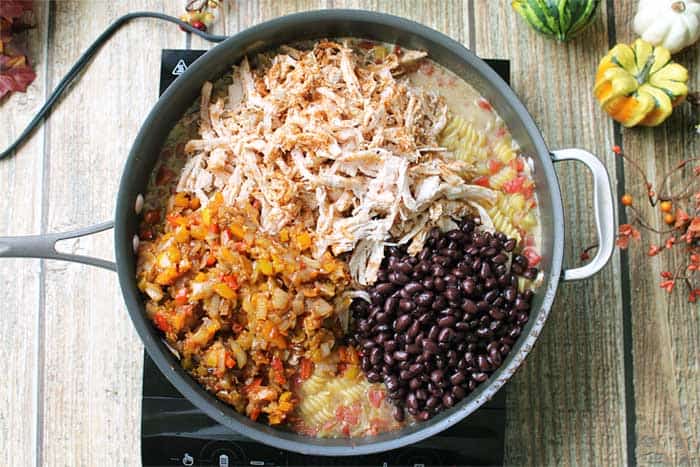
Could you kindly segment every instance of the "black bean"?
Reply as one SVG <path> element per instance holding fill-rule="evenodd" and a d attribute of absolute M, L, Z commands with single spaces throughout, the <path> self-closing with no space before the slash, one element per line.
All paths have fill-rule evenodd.
<path fill-rule="evenodd" d="M 479 369 L 483 371 L 487 371 L 491 369 L 491 365 L 488 361 L 486 357 L 487 356 L 479 355 L 477 359 Z"/>
<path fill-rule="evenodd" d="M 479 275 L 482 279 L 486 279 L 492 277 L 493 275 L 490 265 L 486 262 L 482 262 L 480 270 Z"/>
<path fill-rule="evenodd" d="M 446 299 L 443 295 L 437 295 L 433 301 L 431 308 L 433 310 L 440 310 L 444 308 L 448 305 L 448 303 Z"/>
<path fill-rule="evenodd" d="M 417 418 L 421 421 L 426 421 L 430 418 L 430 414 L 429 412 L 424 410 L 418 413 Z"/>
<path fill-rule="evenodd" d="M 484 295 L 484 300 L 489 303 L 493 303 L 499 295 L 499 292 L 496 290 L 491 290 Z"/>
<path fill-rule="evenodd" d="M 370 361 L 373 365 L 377 365 L 382 360 L 383 356 L 383 352 L 380 348 L 376 347 L 374 347 L 370 352 Z"/>
<path fill-rule="evenodd" d="M 437 344 L 432 340 L 428 339 L 424 339 L 422 342 L 422 346 L 423 350 L 429 352 L 430 354 L 434 354 L 438 352 L 439 350 Z"/>
<path fill-rule="evenodd" d="M 409 392 L 407 397 L 406 400 L 406 406 L 410 409 L 416 409 L 419 407 L 419 403 L 415 393 L 413 392 Z"/>
<path fill-rule="evenodd" d="M 418 282 L 410 282 L 404 286 L 403 290 L 412 295 L 423 291 L 423 286 Z"/>
<path fill-rule="evenodd" d="M 399 298 L 395 297 L 396 296 L 391 296 L 385 301 L 383 309 L 385 313 L 392 313 L 397 309 L 399 302 Z"/>
<path fill-rule="evenodd" d="M 376 292 L 382 295 L 386 296 L 394 292 L 394 285 L 390 283 L 382 283 L 375 286 L 375 288 Z"/>
<path fill-rule="evenodd" d="M 410 326 L 406 332 L 407 337 L 413 339 L 417 336 L 420 331 L 420 322 L 418 321 L 414 321 L 411 326 Z"/>
<path fill-rule="evenodd" d="M 443 277 L 435 277 L 433 281 L 434 281 L 434 285 L 433 287 L 436 291 L 441 292 L 445 291 L 446 286 L 446 282 Z"/>
<path fill-rule="evenodd" d="M 462 400 L 465 396 L 466 395 L 466 391 L 460 386 L 453 386 L 451 390 L 451 393 L 457 402 L 458 401 Z"/>
<path fill-rule="evenodd" d="M 420 354 L 421 352 L 421 347 L 416 344 L 410 344 L 405 346 L 406 351 L 409 355 L 413 355 Z"/>
<path fill-rule="evenodd" d="M 475 314 L 478 310 L 477 306 L 473 301 L 469 299 L 465 299 L 462 303 L 461 308 L 467 315 L 471 315 Z"/>
<path fill-rule="evenodd" d="M 408 328 L 412 323 L 412 319 L 410 315 L 403 315 L 401 316 L 395 320 L 394 325 L 394 329 L 399 332 L 401 332 Z"/>
<path fill-rule="evenodd" d="M 477 336 L 481 338 L 486 339 L 491 338 L 493 335 L 493 331 L 492 331 L 488 328 L 478 328 L 476 332 Z"/>
<path fill-rule="evenodd" d="M 509 239 L 504 243 L 503 248 L 508 252 L 512 252 L 516 245 L 516 241 L 513 239 Z"/>
<path fill-rule="evenodd" d="M 433 383 L 437 384 L 441 382 L 442 381 L 444 376 L 444 372 L 442 370 L 436 369 L 430 373 L 430 379 Z"/>
<path fill-rule="evenodd" d="M 452 395 L 448 393 L 449 394 L 445 394 L 442 398 L 442 402 L 445 407 L 448 408 L 452 407 L 455 403 L 455 401 Z"/>
<path fill-rule="evenodd" d="M 515 255 L 513 258 L 513 263 L 519 265 L 524 268 L 528 266 L 529 263 L 526 257 L 522 255 Z"/>
<path fill-rule="evenodd" d="M 519 310 L 529 310 L 530 308 L 529 302 L 528 304 L 526 300 L 525 300 L 521 298 L 516 298 L 515 303 L 515 308 Z"/>
<path fill-rule="evenodd" d="M 485 279 L 483 283 L 483 288 L 487 290 L 492 290 L 497 288 L 498 287 L 498 283 L 497 279 L 496 279 L 492 277 Z"/>
<path fill-rule="evenodd" d="M 477 382 L 482 382 L 487 380 L 488 378 L 488 374 L 481 372 L 476 373 L 472 374 L 472 379 Z"/>
<path fill-rule="evenodd" d="M 413 269 L 412 265 L 410 263 L 406 262 L 402 262 L 398 264 L 398 272 L 400 272 L 407 275 L 411 273 L 412 273 Z"/>
<path fill-rule="evenodd" d="M 453 331 L 449 328 L 444 328 L 440 330 L 438 337 L 438 341 L 442 343 L 443 342 L 448 342 L 450 339 L 452 335 Z"/>
<path fill-rule="evenodd" d="M 446 316 L 441 317 L 443 318 L 438 319 L 438 326 L 441 328 L 447 328 L 452 327 L 456 324 L 456 320 L 454 316 L 448 315 Z"/>
<path fill-rule="evenodd" d="M 504 290 L 503 294 L 504 298 L 509 302 L 514 302 L 516 298 L 517 294 L 515 287 L 508 287 Z"/>
<path fill-rule="evenodd" d="M 451 302 L 455 302 L 455 301 L 459 300 L 461 294 L 460 294 L 459 290 L 455 287 L 448 287 L 444 292 L 444 294 L 445 298 Z"/>
<path fill-rule="evenodd" d="M 392 408 L 392 415 L 397 422 L 403 422 L 404 418 L 405 418 L 404 409 L 397 405 Z"/>
<path fill-rule="evenodd" d="M 366 374 L 368 381 L 372 382 L 373 383 L 377 383 L 381 381 L 381 377 L 379 373 L 374 370 L 369 370 Z"/>
<path fill-rule="evenodd" d="M 390 352 L 385 351 L 383 358 L 384 363 L 389 366 L 393 366 L 394 362 L 395 363 L 392 356 Z"/>
<path fill-rule="evenodd" d="M 408 353 L 404 351 L 398 350 L 394 352 L 393 356 L 394 360 L 403 362 L 407 360 L 408 358 Z"/>
<path fill-rule="evenodd" d="M 416 304 L 420 306 L 430 306 L 432 303 L 434 296 L 432 292 L 428 291 L 423 291 L 425 292 L 420 293 L 415 299 Z"/>
<path fill-rule="evenodd" d="M 415 397 L 419 400 L 423 401 L 427 399 L 428 397 L 428 393 L 422 388 L 415 391 Z"/>
<path fill-rule="evenodd" d="M 493 366 L 498 367 L 500 367 L 502 363 L 502 357 L 500 353 L 497 349 L 493 349 L 489 354 L 489 359 Z"/>
<path fill-rule="evenodd" d="M 450 377 L 450 383 L 454 386 L 456 386 L 460 384 L 466 380 L 466 373 L 462 370 L 460 370 L 456 372 Z"/>

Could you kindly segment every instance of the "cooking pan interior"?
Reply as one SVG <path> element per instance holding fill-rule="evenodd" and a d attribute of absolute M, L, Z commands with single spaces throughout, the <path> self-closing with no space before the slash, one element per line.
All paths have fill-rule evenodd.
<path fill-rule="evenodd" d="M 283 449 L 322 455 L 353 455 L 389 450 L 418 441 L 445 429 L 471 413 L 492 396 L 512 374 L 532 347 L 551 305 L 561 269 L 563 242 L 563 219 L 560 193 L 548 152 L 537 128 L 525 109 L 505 83 L 480 59 L 446 36 L 413 22 L 387 15 L 355 10 L 325 10 L 287 16 L 250 28 L 225 41 L 198 59 L 161 97 L 143 125 L 134 143 L 125 167 L 119 190 L 116 214 L 115 242 L 119 279 L 131 317 L 150 355 L 163 373 L 183 395 L 217 421 L 251 438 Z M 162 342 L 159 334 L 147 319 L 142 299 L 135 282 L 135 256 L 132 250 L 132 238 L 138 231 L 139 217 L 133 212 L 137 195 L 144 192 L 162 144 L 170 130 L 191 104 L 198 99 L 202 82 L 219 78 L 245 56 L 287 43 L 326 37 L 356 37 L 399 44 L 405 48 L 427 50 L 431 58 L 462 77 L 490 102 L 505 121 L 524 151 L 533 157 L 541 215 L 545 280 L 534 301 L 530 321 L 502 367 L 459 404 L 428 421 L 401 430 L 373 437 L 354 439 L 314 439 L 252 421 L 206 392 L 180 367 L 179 363 Z"/>

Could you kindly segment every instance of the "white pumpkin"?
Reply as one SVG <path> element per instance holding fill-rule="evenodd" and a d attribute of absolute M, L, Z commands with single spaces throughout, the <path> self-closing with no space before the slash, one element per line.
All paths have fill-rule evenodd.
<path fill-rule="evenodd" d="M 656 46 L 660 45 L 670 50 L 671 53 L 675 53 L 695 43 L 700 37 L 700 0 L 640 0 L 638 11 L 634 19 L 634 31 L 646 41 Z"/>

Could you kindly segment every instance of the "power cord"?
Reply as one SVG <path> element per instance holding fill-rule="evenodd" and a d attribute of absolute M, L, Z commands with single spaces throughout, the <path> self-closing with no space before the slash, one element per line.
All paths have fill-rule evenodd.
<path fill-rule="evenodd" d="M 182 28 L 210 42 L 218 43 L 225 40 L 227 36 L 208 34 L 175 17 L 155 12 L 133 12 L 120 17 L 111 24 L 85 51 L 62 79 L 39 111 L 32 119 L 16 140 L 7 148 L 0 153 L 0 160 L 5 159 L 16 152 L 42 123 L 55 105 L 66 89 L 89 63 L 92 58 L 117 30 L 130 21 L 137 18 L 152 18 L 162 20 L 179 25 Z"/>

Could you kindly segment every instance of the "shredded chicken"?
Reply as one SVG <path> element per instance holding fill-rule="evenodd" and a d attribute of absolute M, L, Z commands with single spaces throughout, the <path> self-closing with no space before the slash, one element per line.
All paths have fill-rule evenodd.
<path fill-rule="evenodd" d="M 453 158 L 436 140 L 447 122 L 447 107 L 442 97 L 411 85 L 403 75 L 425 57 L 425 52 L 404 51 L 400 58 L 391 52 L 381 60 L 369 57 L 367 52 L 344 43 L 322 41 L 306 51 L 286 47 L 266 65 L 252 69 L 246 58 L 233 72 L 233 83 L 220 93 L 208 82 L 203 86 L 200 113 L 200 138 L 187 142 L 186 149 L 191 157 L 182 173 L 176 190 L 195 194 L 205 206 L 217 190 L 222 192 L 227 205 L 244 205 L 252 202 L 260 208 L 262 228 L 273 235 L 296 221 L 315 229 L 317 241 L 313 253 L 317 259 L 328 249 L 335 255 L 350 253 L 349 265 L 353 279 L 362 286 L 375 282 L 386 242 L 410 243 L 410 251 L 419 252 L 431 227 L 451 228 L 454 219 L 481 212 L 496 201 L 496 194 L 490 189 L 468 183 L 474 176 L 473 168 Z"/>

